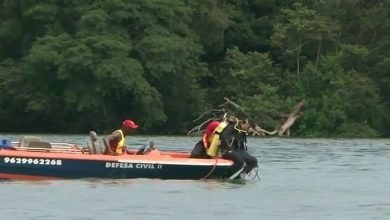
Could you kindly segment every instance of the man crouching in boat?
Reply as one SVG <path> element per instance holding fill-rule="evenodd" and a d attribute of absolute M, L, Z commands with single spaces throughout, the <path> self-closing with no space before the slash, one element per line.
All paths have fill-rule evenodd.
<path fill-rule="evenodd" d="M 207 154 L 212 157 L 217 156 L 219 151 L 220 151 L 223 158 L 233 160 L 234 162 L 234 166 L 240 169 L 240 168 L 244 170 L 244 172 L 249 173 L 255 166 L 256 168 L 258 162 L 256 158 L 252 156 L 247 152 L 246 139 L 251 126 L 248 120 L 238 120 L 237 118 L 231 117 L 219 123 L 214 132 L 210 146 L 207 151 Z"/>
<path fill-rule="evenodd" d="M 115 131 L 111 134 L 107 136 L 103 139 L 106 149 L 105 154 L 110 155 L 120 155 L 126 152 L 125 147 L 125 140 L 126 136 L 134 131 L 138 128 L 138 125 L 134 123 L 134 121 L 128 119 L 128 120 L 123 121 L 121 129 L 119 129 Z"/>

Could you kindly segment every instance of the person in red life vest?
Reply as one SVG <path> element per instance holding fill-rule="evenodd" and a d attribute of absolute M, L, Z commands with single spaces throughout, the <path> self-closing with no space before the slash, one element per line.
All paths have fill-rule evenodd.
<path fill-rule="evenodd" d="M 107 136 L 103 139 L 106 149 L 105 154 L 112 155 L 120 155 L 126 152 L 125 145 L 125 139 L 127 135 L 135 131 L 139 126 L 133 121 L 129 119 L 128 119 L 124 121 L 123 122 L 121 127 L 122 128 L 115 131 L 111 134 Z"/>
<path fill-rule="evenodd" d="M 209 123 L 205 130 L 201 140 L 197 143 L 191 153 L 191 158 L 212 158 L 208 155 L 207 154 L 207 150 L 209 147 L 213 137 L 215 130 L 219 124 L 219 122 L 217 121 L 213 121 Z"/>

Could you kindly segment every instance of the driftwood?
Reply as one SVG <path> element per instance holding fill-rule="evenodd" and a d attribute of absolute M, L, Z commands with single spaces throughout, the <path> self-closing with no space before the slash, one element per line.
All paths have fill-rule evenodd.
<path fill-rule="evenodd" d="M 278 135 L 281 136 L 287 132 L 287 136 L 289 136 L 290 132 L 289 129 L 295 122 L 299 117 L 301 111 L 307 104 L 308 103 L 304 100 L 302 100 L 302 101 L 295 105 L 292 112 L 290 114 L 285 122 L 278 130 Z"/>
<path fill-rule="evenodd" d="M 268 131 L 264 129 L 247 114 L 242 107 L 228 98 L 224 97 L 225 103 L 218 106 L 222 109 L 213 109 L 205 112 L 198 117 L 194 122 L 200 121 L 203 117 L 209 114 L 213 114 L 213 116 L 203 121 L 198 125 L 190 130 L 186 135 L 195 134 L 193 133 L 199 134 L 203 133 L 204 129 L 208 123 L 214 120 L 218 121 L 222 120 L 225 114 L 231 115 L 235 115 L 235 112 L 239 112 L 240 115 L 244 115 L 245 118 L 249 118 L 252 126 L 250 133 L 253 135 L 266 136 L 271 136 L 275 135 L 280 136 L 289 136 L 291 127 L 299 117 L 302 110 L 308 103 L 304 100 L 301 101 L 294 106 L 292 112 L 288 114 L 282 113 L 275 113 L 278 117 L 282 117 L 285 121 L 273 131 Z M 232 106 L 235 110 L 230 110 Z"/>

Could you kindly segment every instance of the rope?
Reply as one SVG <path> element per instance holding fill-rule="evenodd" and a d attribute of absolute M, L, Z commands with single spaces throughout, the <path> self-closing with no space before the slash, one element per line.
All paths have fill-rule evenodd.
<path fill-rule="evenodd" d="M 233 116 L 229 116 L 230 118 L 235 120 L 235 122 L 234 129 L 240 132 L 244 132 L 247 136 L 248 134 L 248 132 L 239 128 L 238 125 L 240 120 L 237 118 Z"/>
<path fill-rule="evenodd" d="M 252 179 L 248 180 L 251 181 L 253 181 L 257 176 L 258 180 L 261 180 L 261 178 L 260 178 L 258 170 L 259 170 L 259 167 L 256 167 L 255 170 L 255 174 Z"/>
<path fill-rule="evenodd" d="M 215 162 L 212 168 L 207 175 L 206 175 L 202 178 L 199 180 L 204 180 L 210 176 L 214 171 L 217 165 L 218 159 L 218 155 L 215 160 Z"/>
<path fill-rule="evenodd" d="M 255 175 L 250 179 L 245 179 L 245 181 L 254 181 L 257 176 L 257 179 L 261 181 L 261 179 L 259 175 L 259 167 L 256 167 L 252 169 L 256 170 L 255 171 Z M 247 175 L 248 177 L 248 174 Z"/>

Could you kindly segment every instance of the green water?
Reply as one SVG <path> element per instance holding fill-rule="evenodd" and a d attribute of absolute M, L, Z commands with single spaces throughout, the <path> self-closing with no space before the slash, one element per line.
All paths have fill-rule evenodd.
<path fill-rule="evenodd" d="M 250 151 L 260 162 L 260 172 L 261 180 L 251 181 L 242 184 L 214 181 L 174 181 L 142 179 L 126 180 L 101 180 L 97 179 L 48 181 L 0 181 L 0 194 L 2 202 L 0 206 L 0 219 L 169 219 L 291 219 L 390 219 L 390 140 L 386 139 L 379 140 L 359 139 L 354 140 L 308 139 L 283 139 L 275 138 L 269 139 L 249 138 Z M 136 136 L 128 139 L 134 148 L 138 148 L 141 144 L 151 140 L 162 150 L 190 151 L 198 138 L 194 137 L 152 136 L 154 137 Z M 46 140 L 58 142 L 69 142 L 84 144 L 89 139 L 85 136 L 40 135 Z M 0 138 L 20 139 L 21 135 L 0 135 Z"/>

